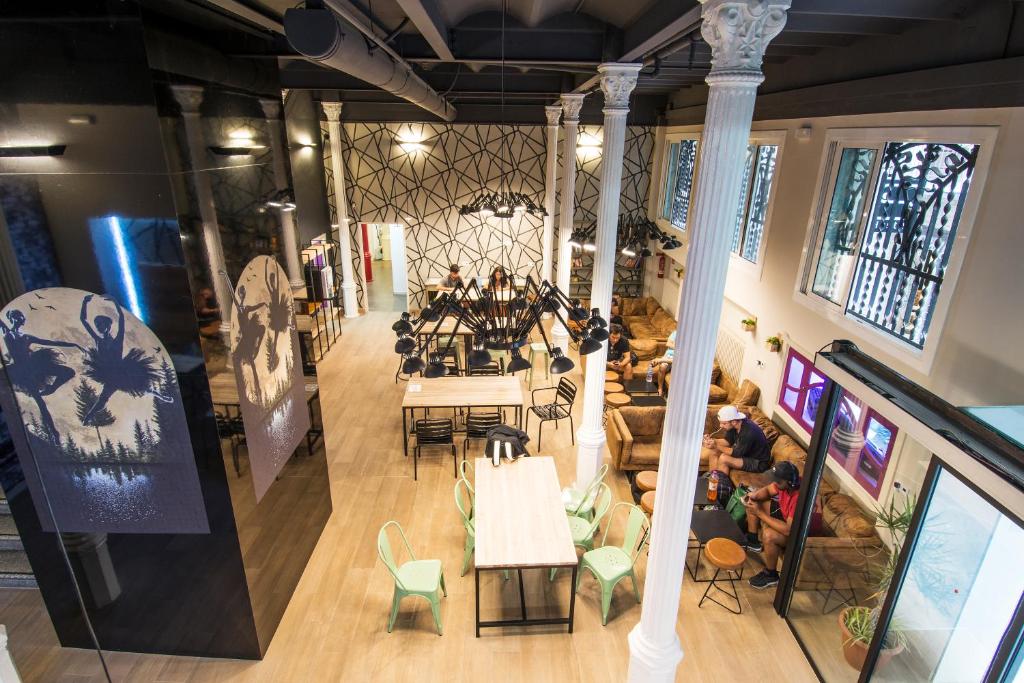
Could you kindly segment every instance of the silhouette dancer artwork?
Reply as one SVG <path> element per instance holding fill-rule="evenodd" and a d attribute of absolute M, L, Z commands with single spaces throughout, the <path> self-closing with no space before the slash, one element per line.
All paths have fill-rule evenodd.
<path fill-rule="evenodd" d="M 275 260 L 267 256 L 257 256 L 242 271 L 234 288 L 231 339 L 231 353 L 256 497 L 259 502 L 296 449 L 309 427 L 310 417 L 305 400 L 297 333 L 295 326 L 294 303 L 285 273 Z"/>
<path fill-rule="evenodd" d="M 177 377 L 171 358 L 157 336 L 140 320 L 108 297 L 70 288 L 46 288 L 24 294 L 0 311 L 0 352 L 5 372 L 0 373 L 0 406 L 8 419 L 15 448 L 41 523 L 45 531 L 131 533 L 207 533 L 209 529 Z M 19 416 L 23 428 L 16 428 L 10 416 Z"/>
<path fill-rule="evenodd" d="M 91 425 L 93 416 L 103 410 L 112 396 L 119 391 L 136 398 L 151 394 L 158 401 L 169 403 L 172 399 L 160 393 L 156 388 L 160 378 L 153 359 L 140 348 L 134 347 L 124 353 L 125 318 L 123 310 L 117 302 L 112 302 L 118 315 L 117 332 L 112 334 L 113 321 L 107 315 L 95 315 L 91 326 L 88 319 L 88 308 L 95 295 L 89 294 L 83 299 L 80 315 L 81 324 L 94 342 L 94 347 L 85 351 L 85 375 L 102 387 L 95 403 L 82 418 L 82 424 Z"/>
<path fill-rule="evenodd" d="M 11 309 L 6 314 L 9 325 L 0 320 L 0 327 L 8 356 L 4 361 L 13 389 L 31 397 L 39 412 L 45 438 L 59 444 L 60 437 L 44 398 L 52 394 L 75 376 L 75 370 L 63 363 L 60 354 L 53 348 L 72 348 L 85 352 L 82 347 L 72 342 L 41 338 L 22 332 L 27 319 L 20 309 Z"/>

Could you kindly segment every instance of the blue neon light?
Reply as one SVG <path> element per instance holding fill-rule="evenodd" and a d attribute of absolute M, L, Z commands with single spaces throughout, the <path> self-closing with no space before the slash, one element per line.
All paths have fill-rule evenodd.
<path fill-rule="evenodd" d="M 119 218 L 111 215 L 108 219 L 110 227 L 122 281 L 128 301 L 128 307 L 137 318 L 144 321 L 140 305 L 135 275 L 130 265 L 122 227 Z"/>

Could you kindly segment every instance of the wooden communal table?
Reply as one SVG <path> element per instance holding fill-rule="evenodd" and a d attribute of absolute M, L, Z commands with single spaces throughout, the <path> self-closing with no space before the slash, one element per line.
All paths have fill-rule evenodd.
<path fill-rule="evenodd" d="M 210 385 L 212 402 L 215 407 L 223 409 L 225 417 L 229 420 L 241 416 L 240 403 L 234 372 L 224 371 L 209 376 L 208 380 Z M 313 408 L 313 404 L 319 400 L 319 388 L 315 377 L 304 376 L 304 394 L 310 417 L 310 427 L 306 435 L 306 442 L 308 453 L 312 455 L 312 450 L 317 441 L 323 437 L 323 426 L 317 422 Z"/>
<path fill-rule="evenodd" d="M 522 386 L 518 377 L 512 376 L 471 376 L 464 377 L 415 378 L 408 381 L 402 403 L 404 454 L 408 455 L 409 420 L 417 409 L 446 408 L 515 408 L 515 425 L 520 428 L 524 401 Z"/>
<path fill-rule="evenodd" d="M 436 335 L 451 335 L 455 334 L 463 339 L 463 353 L 467 354 L 471 348 L 472 342 L 473 332 L 469 326 L 464 323 L 460 325 L 457 334 L 455 331 L 455 326 L 459 316 L 449 315 L 441 320 L 440 324 L 437 328 Z M 421 344 L 433 333 L 437 324 L 428 322 L 418 334 L 418 340 Z M 462 358 L 466 358 L 469 356 L 463 354 Z M 458 350 L 458 344 L 454 345 Z"/>
<path fill-rule="evenodd" d="M 481 628 L 540 625 L 567 625 L 569 634 L 573 632 L 575 595 L 578 561 L 561 496 L 554 460 L 550 457 L 524 457 L 510 463 L 506 461 L 494 468 L 489 459 L 477 458 L 475 465 L 475 625 L 477 638 Z M 572 568 L 568 617 L 528 619 L 525 602 L 522 569 L 544 569 L 545 578 L 551 568 Z M 512 620 L 480 621 L 480 575 L 481 571 L 508 570 L 517 570 L 519 586 L 521 618 Z"/>

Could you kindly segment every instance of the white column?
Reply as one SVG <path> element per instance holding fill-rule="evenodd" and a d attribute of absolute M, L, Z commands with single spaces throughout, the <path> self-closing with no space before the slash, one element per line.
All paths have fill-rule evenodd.
<path fill-rule="evenodd" d="M 220 331 L 226 342 L 229 334 L 233 297 L 226 278 L 222 273 L 226 270 L 214 199 L 207 172 L 208 164 L 208 151 L 204 142 L 199 109 L 203 96 L 203 87 L 190 85 L 175 85 L 170 87 L 175 98 L 181 107 L 190 159 L 191 174 L 203 228 L 203 236 L 211 285 L 214 291 L 221 313 Z"/>
<path fill-rule="evenodd" d="M 542 265 L 540 273 L 540 280 L 551 282 L 552 278 L 553 239 L 556 196 L 558 127 L 561 114 L 561 106 L 545 106 L 545 112 L 547 123 L 547 134 L 545 192 L 544 207 L 547 214 L 544 218 L 542 250 Z"/>
<path fill-rule="evenodd" d="M 338 236 L 342 274 L 342 289 L 344 313 L 346 318 L 353 318 L 359 315 L 352 261 L 351 240 L 345 183 L 344 168 L 342 157 L 340 113 L 342 109 L 342 103 L 321 102 L 328 120 L 329 134 L 328 143 L 331 147 L 331 159 L 338 225 Z"/>
<path fill-rule="evenodd" d="M 607 319 L 610 313 L 616 254 L 616 237 L 623 168 L 623 156 L 626 122 L 629 106 L 629 97 L 635 86 L 642 64 L 605 63 L 598 67 L 604 99 L 604 115 L 601 172 L 595 241 L 594 263 L 590 307 L 599 309 L 602 316 Z M 602 460 L 606 438 L 602 423 L 604 396 L 604 376 L 606 371 L 607 345 L 603 344 L 601 349 L 588 355 L 585 369 L 582 424 L 577 433 L 577 447 L 576 487 L 584 487 L 595 475 Z M 575 156 L 575 145 L 567 148 L 566 153 Z"/>
<path fill-rule="evenodd" d="M 275 187 L 279 191 L 289 188 L 288 177 L 285 162 L 285 150 L 282 145 L 281 106 L 280 101 L 271 99 L 260 99 L 259 102 L 266 116 L 270 141 Z M 295 226 L 293 211 L 285 211 L 283 207 L 276 210 L 279 217 L 281 238 L 290 285 L 294 288 L 304 287 L 304 282 L 298 250 L 298 239 Z"/>
<path fill-rule="evenodd" d="M 675 630 L 706 408 L 708 384 L 714 354 L 729 257 L 730 240 L 739 201 L 739 192 L 757 87 L 762 82 L 761 63 L 766 44 L 783 29 L 790 0 L 703 0 L 702 36 L 712 49 L 712 68 L 706 80 L 710 87 L 691 217 L 691 241 L 687 264 L 687 275 L 679 303 L 679 329 L 686 331 L 677 338 L 672 382 L 670 386 L 658 476 L 656 501 L 641 620 L 628 636 L 631 652 L 628 681 L 650 683 L 671 682 L 683 653 Z"/>
<path fill-rule="evenodd" d="M 569 296 L 570 284 L 571 248 L 568 243 L 573 227 L 576 173 L 576 143 L 579 121 L 579 115 L 585 94 L 562 94 L 561 99 L 565 135 L 562 162 L 562 188 L 560 200 L 559 217 L 557 278 L 556 283 L 563 293 Z M 553 343 L 566 351 L 570 334 L 560 322 L 556 321 L 552 328 Z"/>

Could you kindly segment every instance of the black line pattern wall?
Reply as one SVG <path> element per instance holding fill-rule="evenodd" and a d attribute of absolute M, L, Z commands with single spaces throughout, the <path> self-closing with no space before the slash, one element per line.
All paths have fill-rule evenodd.
<path fill-rule="evenodd" d="M 446 274 L 449 263 L 460 263 L 464 274 L 486 274 L 498 263 L 520 275 L 537 276 L 542 258 L 542 219 L 530 215 L 507 220 L 460 216 L 457 209 L 483 188 L 499 191 L 503 182 L 513 191 L 522 191 L 543 201 L 546 151 L 543 126 L 358 123 L 345 124 L 342 146 L 353 229 L 353 246 L 357 245 L 358 221 L 405 224 L 410 308 L 420 308 L 425 304 L 424 288 L 427 283 Z M 620 212 L 643 212 L 646 207 L 654 145 L 654 127 L 631 127 L 627 129 Z M 577 150 L 576 219 L 583 222 L 596 219 L 600 178 L 600 146 Z M 583 141 L 600 141 L 601 126 L 585 126 L 581 131 Z M 333 185 L 329 176 L 329 202 L 336 216 Z M 331 175 L 329 156 L 324 165 Z"/>
<path fill-rule="evenodd" d="M 357 305 L 365 310 L 368 306 L 365 291 L 365 275 L 362 259 L 362 242 L 360 224 L 358 217 L 352 210 L 353 191 L 354 183 L 349 166 L 343 166 L 345 174 L 345 186 L 349 209 L 349 227 L 353 272 L 355 281 Z M 322 146 L 329 211 L 332 225 L 339 225 L 332 161 L 333 145 L 325 143 Z M 329 134 L 327 122 L 321 122 L 321 139 L 327 140 Z"/>

